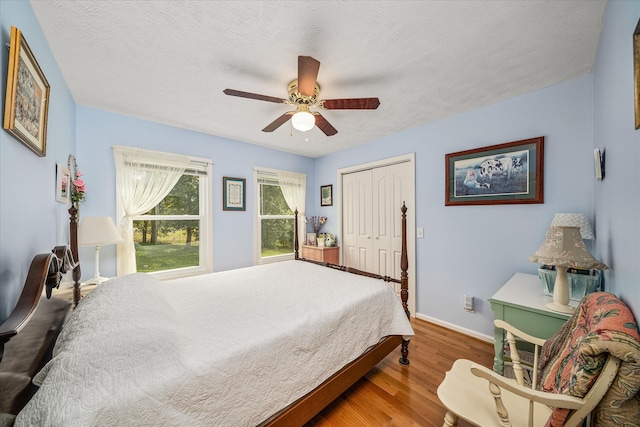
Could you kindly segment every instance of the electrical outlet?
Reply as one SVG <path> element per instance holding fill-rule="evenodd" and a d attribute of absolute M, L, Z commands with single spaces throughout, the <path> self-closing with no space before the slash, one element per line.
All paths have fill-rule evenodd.
<path fill-rule="evenodd" d="M 474 297 L 470 295 L 465 294 L 464 297 L 464 309 L 467 311 L 474 311 Z"/>

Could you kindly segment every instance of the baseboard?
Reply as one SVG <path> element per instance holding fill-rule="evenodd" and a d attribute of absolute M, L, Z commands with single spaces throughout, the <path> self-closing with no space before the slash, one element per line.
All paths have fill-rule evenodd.
<path fill-rule="evenodd" d="M 437 325 L 469 336 L 492 344 L 494 343 L 494 337 L 464 328 L 457 325 L 434 318 L 420 313 L 416 313 L 415 317 Z"/>

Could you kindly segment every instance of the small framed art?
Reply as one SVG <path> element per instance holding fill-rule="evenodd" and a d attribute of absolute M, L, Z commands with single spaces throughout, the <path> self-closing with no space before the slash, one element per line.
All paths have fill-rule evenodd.
<path fill-rule="evenodd" d="M 307 233 L 307 240 L 306 244 L 309 245 L 316 245 L 316 237 L 317 239 L 316 233 Z"/>
<path fill-rule="evenodd" d="M 332 206 L 332 185 L 324 185 L 326 186 L 321 186 L 320 191 L 321 201 L 320 199 L 321 205 L 322 206 Z"/>
<path fill-rule="evenodd" d="M 20 30 L 12 26 L 10 38 L 4 121 L 2 127 L 39 156 L 44 157 L 46 153 L 46 140 L 49 97 L 50 87 L 44 75 Z"/>
<path fill-rule="evenodd" d="M 245 192 L 245 186 L 246 180 L 243 178 L 239 178 L 223 177 L 223 210 L 230 211 L 246 211 L 245 201 L 246 199 Z"/>
<path fill-rule="evenodd" d="M 445 155 L 445 205 L 479 205 L 543 203 L 543 194 L 544 136 L 534 138 L 458 152 Z"/>
<path fill-rule="evenodd" d="M 69 203 L 70 197 L 70 193 L 71 177 L 69 168 L 67 166 L 60 164 L 56 164 L 56 201 L 64 203 Z"/>

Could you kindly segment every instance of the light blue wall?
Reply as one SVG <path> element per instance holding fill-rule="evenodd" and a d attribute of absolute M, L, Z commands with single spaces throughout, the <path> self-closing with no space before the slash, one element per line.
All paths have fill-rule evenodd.
<path fill-rule="evenodd" d="M 75 105 L 29 3 L 25 1 L 1 0 L 0 5 L 0 70 L 2 117 L 4 117 L 4 105 L 9 51 L 4 46 L 10 42 L 11 25 L 21 30 L 51 87 L 48 120 L 46 157 L 39 157 L 4 130 L 0 131 L 0 321 L 6 318 L 15 305 L 24 283 L 31 259 L 35 254 L 50 252 L 55 245 L 68 243 L 68 206 L 55 202 L 56 163 L 67 163 L 67 156 L 75 151 Z"/>
<path fill-rule="evenodd" d="M 213 208 L 214 270 L 219 271 L 253 265 L 254 195 L 253 168 L 258 166 L 304 173 L 308 175 L 308 186 L 313 189 L 314 160 L 310 158 L 262 148 L 244 143 L 89 108 L 77 107 L 77 131 L 79 168 L 83 171 L 87 188 L 87 201 L 81 204 L 81 216 L 110 216 L 115 219 L 115 170 L 111 146 L 121 145 L 183 154 L 211 159 L 213 163 Z M 222 180 L 224 176 L 246 178 L 246 212 L 222 211 Z M 115 246 L 107 246 L 100 250 L 100 272 L 104 277 L 115 276 Z M 83 279 L 92 277 L 95 268 L 93 248 L 80 247 L 80 256 L 83 267 Z M 306 204 L 312 204 L 311 193 Z"/>
<path fill-rule="evenodd" d="M 640 166 L 640 131 L 633 130 L 633 83 L 631 56 L 631 35 L 640 14 L 640 2 L 609 1 L 595 73 L 523 96 L 389 136 L 315 160 L 83 107 L 76 108 L 27 1 L 0 1 L 0 26 L 3 43 L 8 40 L 10 25 L 18 25 L 26 37 L 52 87 L 49 123 L 48 157 L 40 159 L 4 131 L 0 132 L 0 320 L 17 299 L 28 268 L 24 260 L 66 242 L 68 230 L 66 207 L 54 201 L 55 162 L 66 163 L 67 155 L 77 149 L 78 165 L 85 174 L 89 198 L 81 207 L 81 215 L 115 215 L 114 169 L 111 145 L 123 145 L 184 153 L 214 160 L 214 268 L 219 271 L 253 264 L 253 196 L 252 171 L 255 165 L 301 172 L 309 174 L 308 212 L 329 216 L 328 231 L 337 216 L 337 205 L 319 208 L 319 185 L 336 184 L 336 171 L 340 168 L 409 153 L 416 152 L 416 225 L 425 229 L 425 239 L 417 239 L 417 313 L 491 336 L 492 313 L 486 300 L 515 272 L 535 273 L 537 266 L 526 260 L 538 247 L 555 212 L 582 212 L 595 221 L 597 240 L 588 244 L 594 255 L 613 268 L 606 276 L 606 288 L 622 296 L 640 318 L 640 242 L 640 193 L 634 173 Z M 446 153 L 545 135 L 545 204 L 532 205 L 474 206 L 444 207 L 444 157 Z M 247 177 L 247 212 L 222 212 L 220 191 L 222 176 Z M 607 176 L 601 183 L 594 179 L 592 151 L 595 146 L 607 150 Z M 101 250 L 101 272 L 107 276 L 115 273 L 115 248 Z M 81 248 L 84 278 L 90 277 L 94 270 L 91 248 Z M 472 314 L 462 310 L 462 294 L 476 295 L 476 312 Z M 6 81 L 7 51 L 1 48 L 0 81 Z"/>
<path fill-rule="evenodd" d="M 595 182 L 594 191 L 596 222 L 597 251 L 611 268 L 605 275 L 610 290 L 621 297 L 634 311 L 636 318 L 640 320 L 640 193 L 638 171 L 640 167 L 640 130 L 634 130 L 633 52 L 632 35 L 640 17 L 640 1 L 610 1 L 607 6 L 594 75 L 594 146 L 605 151 L 606 164 L 605 180 Z"/>
<path fill-rule="evenodd" d="M 593 75 L 587 75 L 562 84 L 377 140 L 362 146 L 321 158 L 317 162 L 316 181 L 322 184 L 335 183 L 337 168 L 412 152 L 416 155 L 416 227 L 424 227 L 424 239 L 416 239 L 417 273 L 417 313 L 491 336 L 493 315 L 488 300 L 515 272 L 537 273 L 537 264 L 528 263 L 527 257 L 535 251 L 543 240 L 555 212 L 584 212 L 589 218 L 593 217 L 592 94 Z M 526 205 L 472 206 L 444 206 L 445 192 L 445 154 L 480 147 L 530 138 L 545 136 L 544 174 L 545 204 Z M 464 312 L 462 303 L 464 294 L 475 295 L 475 313 Z M 336 217 L 336 206 L 327 214 Z"/>

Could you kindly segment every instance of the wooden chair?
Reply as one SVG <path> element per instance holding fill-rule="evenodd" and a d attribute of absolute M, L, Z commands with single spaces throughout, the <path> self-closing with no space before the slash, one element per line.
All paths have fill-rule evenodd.
<path fill-rule="evenodd" d="M 608 390 L 618 371 L 620 360 L 614 356 L 609 355 L 601 373 L 587 394 L 582 398 L 561 394 L 543 392 L 535 389 L 538 379 L 537 367 L 540 348 L 544 345 L 545 340 L 531 336 L 501 320 L 495 320 L 494 325 L 505 330 L 513 364 L 513 369 L 516 379 L 510 379 L 499 375 L 487 368 L 468 360 L 460 359 L 456 361 L 437 390 L 438 396 L 448 411 L 445 416 L 443 427 L 456 426 L 459 418 L 477 426 L 544 426 L 551 415 L 553 408 L 565 408 L 572 411 L 565 422 L 566 427 L 579 426 L 597 405 Z M 534 360 L 531 387 L 525 384 L 521 360 L 516 347 L 516 337 L 534 345 Z"/>

